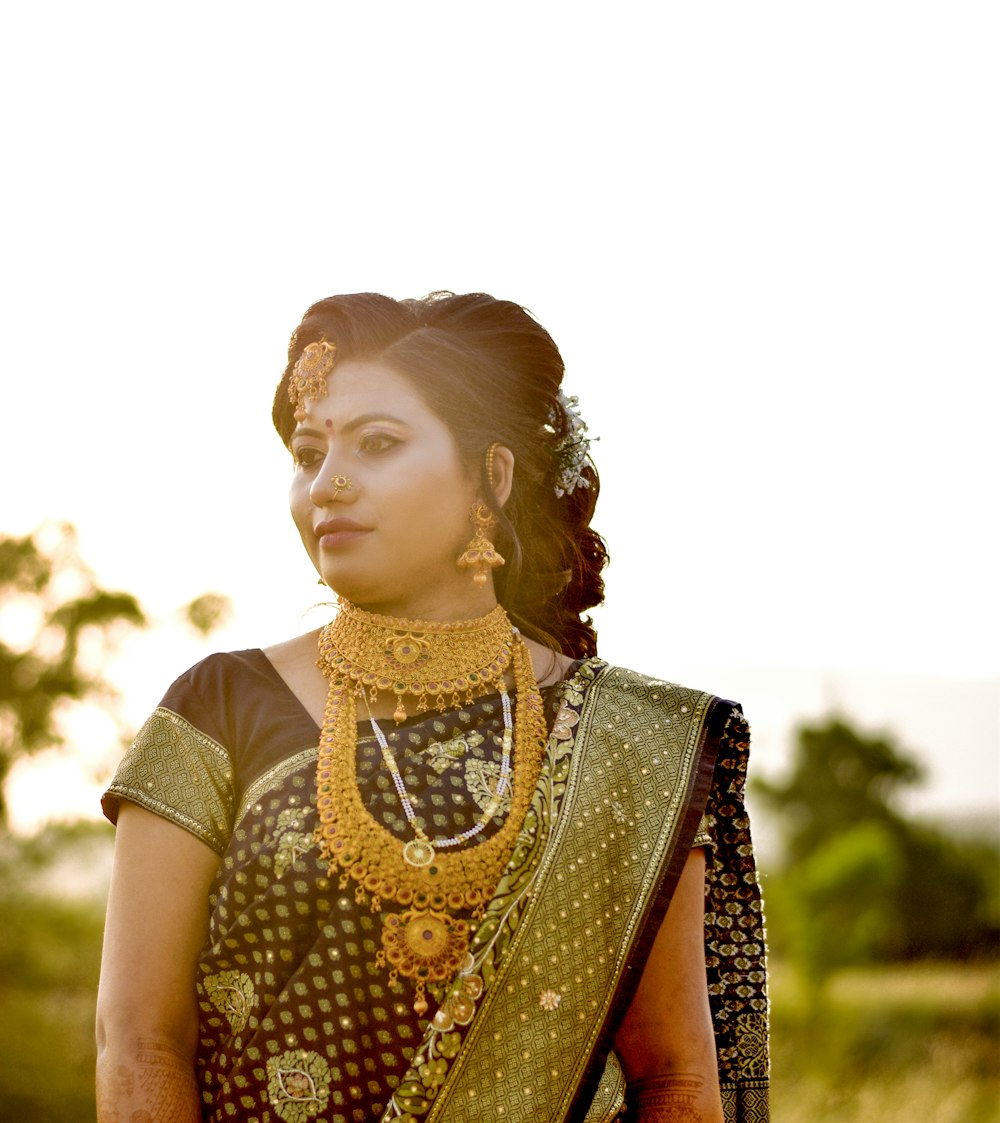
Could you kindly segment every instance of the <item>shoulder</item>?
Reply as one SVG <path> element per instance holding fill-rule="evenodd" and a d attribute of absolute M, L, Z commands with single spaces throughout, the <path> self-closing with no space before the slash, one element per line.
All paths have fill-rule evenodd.
<path fill-rule="evenodd" d="M 251 681 L 267 674 L 268 662 L 264 653 L 259 647 L 243 650 L 213 653 L 194 664 L 177 677 L 164 694 L 161 705 L 170 708 L 171 700 L 200 698 L 206 701 L 228 692 L 242 681 Z"/>
<path fill-rule="evenodd" d="M 319 629 L 292 638 L 264 648 L 259 653 L 286 678 L 305 672 L 312 672 L 316 670 L 317 649 Z"/>
<path fill-rule="evenodd" d="M 564 654 L 543 645 L 527 637 L 522 637 L 523 641 L 529 652 L 537 682 L 540 687 L 550 686 L 565 679 L 574 666 L 576 661 Z"/>
<path fill-rule="evenodd" d="M 628 668 L 605 663 L 599 660 L 599 679 L 602 690 L 635 698 L 637 703 L 659 709 L 677 708 L 681 713 L 688 714 L 693 707 L 726 713 L 743 713 L 740 704 L 707 691 L 677 683 Z"/>
<path fill-rule="evenodd" d="M 188 668 L 172 682 L 160 699 L 156 712 L 168 712 L 182 719 L 204 734 L 225 745 L 232 745 L 236 736 L 234 721 L 249 710 L 256 708 L 280 692 L 278 677 L 261 648 L 213 653 Z"/>
<path fill-rule="evenodd" d="M 745 762 L 749 741 L 749 729 L 740 704 L 710 692 L 646 674 L 627 668 L 595 661 L 599 664 L 594 683 L 607 703 L 640 722 L 651 720 L 668 726 L 691 725 L 701 729 L 708 741 L 717 743 L 720 750 L 731 744 L 743 747 L 737 754 Z"/>
<path fill-rule="evenodd" d="M 600 719 L 608 718 L 619 731 L 628 724 L 633 729 L 653 730 L 654 739 L 659 744 L 679 743 L 700 744 L 713 764 L 713 788 L 741 798 L 745 784 L 750 750 L 750 733 L 749 726 L 739 703 L 714 694 L 620 667 L 603 664 L 594 681 L 604 699 L 599 708 Z M 645 738 L 636 737 L 632 744 L 640 745 Z"/>

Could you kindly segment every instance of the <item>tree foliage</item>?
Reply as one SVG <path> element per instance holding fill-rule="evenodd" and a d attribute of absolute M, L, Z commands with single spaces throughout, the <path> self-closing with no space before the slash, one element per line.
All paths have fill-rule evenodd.
<path fill-rule="evenodd" d="M 778 816 L 786 845 L 785 862 L 767 891 L 773 944 L 796 960 L 807 980 L 817 987 L 837 968 L 851 964 L 928 957 L 964 958 L 994 949 L 1000 930 L 997 902 L 997 848 L 995 839 L 959 840 L 930 825 L 909 818 L 899 810 L 899 795 L 923 778 L 922 768 L 887 736 L 865 737 L 837 716 L 819 724 L 799 727 L 790 772 L 782 782 L 755 781 L 753 790 Z"/>
<path fill-rule="evenodd" d="M 0 828 L 6 822 L 7 808 L 3 793 L 4 782 L 17 758 L 62 744 L 58 715 L 66 704 L 111 693 L 100 673 L 100 659 L 84 649 L 94 637 L 102 644 L 118 626 L 144 627 L 146 620 L 137 598 L 128 593 L 100 588 L 78 554 L 73 527 L 63 523 L 23 537 L 0 536 L 0 592 L 4 614 L 0 615 Z"/>

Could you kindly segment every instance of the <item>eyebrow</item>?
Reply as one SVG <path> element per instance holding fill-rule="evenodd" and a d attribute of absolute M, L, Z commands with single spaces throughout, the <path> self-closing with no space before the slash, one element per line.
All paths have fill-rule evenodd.
<path fill-rule="evenodd" d="M 373 412 L 358 416 L 347 423 L 337 431 L 343 434 L 350 433 L 366 424 L 373 422 L 389 422 L 406 428 L 410 428 L 409 424 L 404 420 L 388 414 Z M 326 438 L 326 432 L 313 428 L 297 427 L 293 432 L 290 439 L 298 437 L 305 437 Z"/>

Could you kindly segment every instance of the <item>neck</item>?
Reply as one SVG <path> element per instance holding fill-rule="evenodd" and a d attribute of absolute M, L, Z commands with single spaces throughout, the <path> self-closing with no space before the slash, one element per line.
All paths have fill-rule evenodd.
<path fill-rule="evenodd" d="M 432 595 L 408 600 L 404 602 L 391 600 L 383 601 L 347 598 L 354 606 L 372 614 L 396 619 L 419 620 L 444 624 L 480 618 L 491 612 L 498 603 L 492 587 L 485 589 L 473 589 L 467 595 L 458 597 L 451 595 L 445 597 Z"/>

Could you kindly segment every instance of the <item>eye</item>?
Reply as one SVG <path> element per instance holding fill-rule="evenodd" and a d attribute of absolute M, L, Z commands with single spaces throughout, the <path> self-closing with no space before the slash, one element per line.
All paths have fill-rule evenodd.
<path fill-rule="evenodd" d="M 305 469 L 313 466 L 323 460 L 323 454 L 319 449 L 308 446 L 302 446 L 292 450 L 293 463 L 296 467 Z"/>
<path fill-rule="evenodd" d="M 383 433 L 369 433 L 362 436 L 358 442 L 358 450 L 360 454 L 376 456 L 389 451 L 399 443 L 398 439 Z"/>

